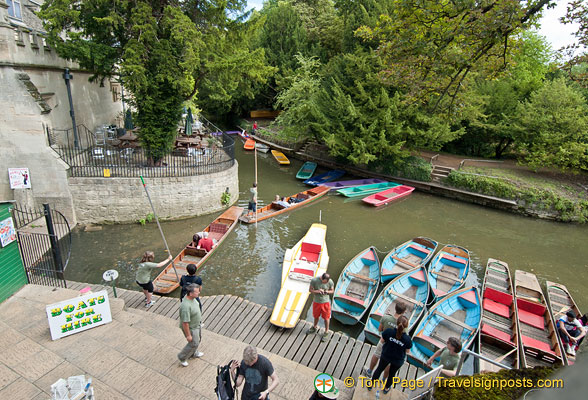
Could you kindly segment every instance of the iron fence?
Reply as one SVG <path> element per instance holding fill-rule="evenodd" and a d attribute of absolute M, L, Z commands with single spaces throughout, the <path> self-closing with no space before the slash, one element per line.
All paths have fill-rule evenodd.
<path fill-rule="evenodd" d="M 50 145 L 69 166 L 69 175 L 76 177 L 169 177 L 192 176 L 207 174 L 223 171 L 235 165 L 234 139 L 222 131 L 218 136 L 211 136 L 202 140 L 200 148 L 187 147 L 174 149 L 171 153 L 154 163 L 147 151 L 139 146 L 137 141 L 126 142 L 127 146 L 116 135 L 109 137 L 102 134 L 97 135 L 81 124 L 77 129 L 78 135 L 78 147 L 74 146 L 73 130 L 47 130 L 47 134 Z"/>

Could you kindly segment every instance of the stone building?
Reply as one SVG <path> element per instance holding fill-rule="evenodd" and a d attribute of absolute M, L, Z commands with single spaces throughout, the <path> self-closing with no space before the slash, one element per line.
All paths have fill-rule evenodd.
<path fill-rule="evenodd" d="M 81 70 L 76 63 L 61 58 L 45 43 L 41 21 L 35 14 L 44 0 L 0 0 L 0 110 L 0 196 L 0 200 L 14 200 L 28 205 L 48 203 L 63 212 L 71 223 L 76 224 L 76 213 L 68 181 L 67 166 L 48 144 L 48 130 L 63 130 L 72 128 L 69 102 L 63 72 L 68 67 L 73 77 L 71 86 L 76 122 L 93 130 L 99 125 L 116 123 L 122 114 L 120 87 L 117 83 L 106 81 L 102 84 L 89 82 L 90 74 Z M 29 168 L 31 189 L 11 189 L 9 183 L 8 168 Z"/>

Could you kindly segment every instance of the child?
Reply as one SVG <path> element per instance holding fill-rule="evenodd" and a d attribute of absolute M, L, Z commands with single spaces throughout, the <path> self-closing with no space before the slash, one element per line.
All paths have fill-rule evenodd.
<path fill-rule="evenodd" d="M 429 368 L 434 361 L 437 357 L 441 357 L 439 364 L 444 366 L 441 370 L 441 374 L 446 377 L 450 377 L 455 376 L 457 365 L 459 362 L 460 357 L 459 353 L 460 353 L 462 349 L 462 345 L 459 339 L 454 337 L 450 337 L 447 342 L 447 346 L 444 348 L 437 351 L 427 360 L 426 364 Z"/>
<path fill-rule="evenodd" d="M 180 295 L 181 302 L 187 293 L 187 286 L 193 283 L 200 285 L 202 288 L 202 281 L 201 277 L 195 275 L 197 271 L 196 264 L 189 264 L 186 268 L 188 275 L 183 275 L 180 280 L 181 292 L 181 297 Z M 202 305 L 199 295 L 196 299 L 199 304 L 202 313 Z"/>

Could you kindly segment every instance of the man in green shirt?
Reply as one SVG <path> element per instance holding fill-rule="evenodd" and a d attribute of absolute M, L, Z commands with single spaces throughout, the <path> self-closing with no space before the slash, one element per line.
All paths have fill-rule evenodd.
<path fill-rule="evenodd" d="M 204 355 L 197 350 L 200 343 L 201 333 L 201 322 L 202 316 L 200 307 L 196 299 L 199 296 L 201 288 L 199 284 L 189 284 L 186 289 L 188 293 L 180 305 L 180 327 L 187 341 L 187 343 L 177 356 L 182 366 L 187 367 L 189 358 L 198 358 Z"/>
<path fill-rule="evenodd" d="M 455 337 L 449 337 L 447 343 L 446 347 L 437 351 L 427 360 L 426 365 L 429 367 L 431 367 L 434 360 L 438 357 L 440 358 L 439 366 L 440 365 L 444 366 L 443 367 L 440 372 L 443 376 L 447 377 L 451 377 L 455 376 L 456 371 L 460 358 L 460 353 L 462 349 L 462 345 L 460 340 Z"/>
<path fill-rule="evenodd" d="M 313 302 L 313 311 L 314 323 L 312 327 L 308 329 L 307 333 L 313 333 L 318 331 L 318 326 L 319 318 L 322 317 L 325 322 L 325 331 L 321 338 L 321 341 L 326 341 L 328 335 L 331 312 L 330 295 L 334 293 L 334 284 L 328 273 L 324 273 L 321 277 L 316 277 L 311 280 L 309 290 L 314 295 Z"/>

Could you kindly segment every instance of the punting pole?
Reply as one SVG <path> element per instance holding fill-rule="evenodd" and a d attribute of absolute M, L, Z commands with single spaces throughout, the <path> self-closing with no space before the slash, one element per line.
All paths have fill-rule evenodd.
<path fill-rule="evenodd" d="M 254 149 L 255 169 L 255 177 L 256 189 L 257 193 L 255 197 L 255 223 L 257 229 L 258 208 L 258 201 L 259 189 L 257 171 L 257 149 L 256 145 L 254 145 Z"/>
<path fill-rule="evenodd" d="M 319 210 L 319 223 L 322 223 L 322 210 Z"/>
<path fill-rule="evenodd" d="M 143 178 L 141 175 L 140 178 L 146 193 L 152 210 L 159 229 L 161 235 L 167 251 L 170 256 L 171 254 L 166 239 L 163 232 L 157 215 L 152 202 L 147 188 Z M 178 274 L 174 263 L 173 258 L 172 259 L 171 263 L 178 282 L 180 282 L 180 279 Z"/>

